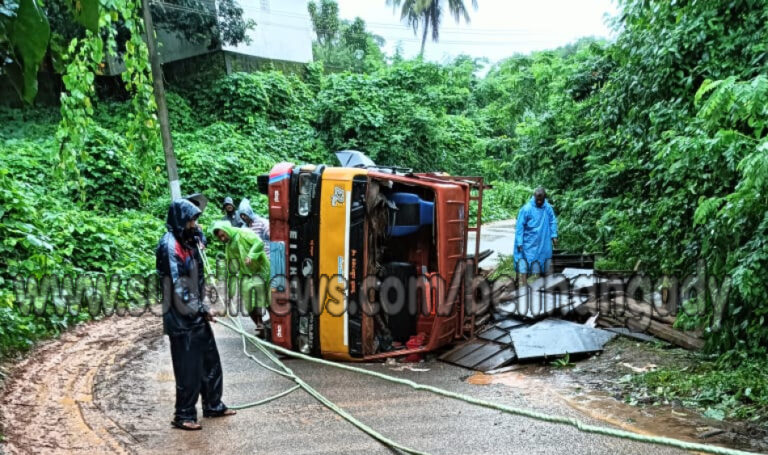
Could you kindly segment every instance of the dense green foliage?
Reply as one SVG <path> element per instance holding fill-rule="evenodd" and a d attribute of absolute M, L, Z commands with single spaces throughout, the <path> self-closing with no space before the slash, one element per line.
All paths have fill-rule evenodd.
<path fill-rule="evenodd" d="M 746 0 L 728 4 L 716 2 L 651 2 L 623 2 L 622 31 L 613 45 L 583 45 L 574 52 L 553 52 L 511 59 L 495 68 L 477 89 L 481 102 L 490 108 L 484 115 L 496 138 L 509 138 L 500 148 L 511 173 L 553 189 L 556 206 L 563 220 L 563 241 L 567 247 L 607 252 L 611 267 L 630 269 L 638 261 L 651 276 L 690 274 L 700 259 L 718 284 L 730 275 L 733 279 L 729 304 L 722 315 L 707 298 L 705 314 L 694 317 L 695 323 L 711 328 L 710 348 L 726 349 L 736 346 L 762 351 L 768 338 L 764 323 L 768 288 L 764 280 L 766 263 L 765 228 L 765 131 L 766 109 L 765 74 L 768 63 L 766 45 L 768 8 L 764 3 Z"/>
<path fill-rule="evenodd" d="M 485 77 L 478 78 L 478 64 L 466 57 L 442 66 L 417 60 L 356 66 L 345 63 L 346 73 L 325 74 L 322 63 L 309 64 L 303 78 L 275 72 L 230 75 L 201 89 L 172 92 L 168 98 L 184 193 L 202 191 L 216 202 L 226 195 L 251 198 L 263 214 L 263 200 L 256 196 L 255 177 L 279 160 L 333 162 L 332 151 L 349 148 L 363 150 L 379 163 L 481 175 L 496 185 L 486 198 L 485 220 L 511 218 L 537 185 L 546 186 L 560 219 L 562 247 L 575 251 L 604 252 L 603 267 L 629 270 L 638 262 L 653 277 L 689 275 L 701 263 L 717 288 L 731 291 L 727 306 L 704 294 L 697 297 L 703 311 L 679 317 L 680 324 L 705 329 L 709 350 L 728 354 L 727 367 L 748 377 L 756 371 L 743 359 L 764 357 L 768 334 L 764 318 L 768 312 L 768 199 L 768 140 L 766 136 L 768 116 L 768 5 L 756 0 L 735 0 L 731 3 L 687 1 L 675 2 L 624 0 L 615 43 L 587 40 L 556 50 L 512 57 L 492 67 Z M 57 115 L 45 110 L 3 111 L 0 126 L 0 169 L 0 257 L 4 264 L 0 274 L 0 346 L 15 348 L 63 323 L 54 318 L 31 321 L 13 313 L 9 279 L 19 271 L 30 274 L 82 272 L 152 273 L 151 249 L 161 233 L 165 198 L 162 155 L 150 140 L 138 154 L 128 118 L 138 106 L 94 101 L 94 113 L 80 137 L 83 145 L 77 165 L 84 192 L 64 183 L 55 172 L 59 147 L 54 136 Z M 361 23 L 319 27 L 327 32 L 315 46 L 332 49 L 372 44 Z M 717 376 L 729 384 L 715 400 L 764 395 L 764 390 L 752 385 L 749 394 L 736 376 Z M 670 374 L 660 372 L 647 380 L 666 387 Z M 677 392 L 679 396 L 709 387 L 705 382 Z M 214 203 L 202 222 L 208 223 L 217 216 Z"/>
<path fill-rule="evenodd" d="M 55 0 L 43 2 L 35 0 L 4 0 L 0 7 L 0 76 L 5 76 L 24 102 L 33 103 L 37 93 L 37 74 L 41 66 L 64 75 L 67 89 L 76 102 L 89 97 L 88 86 L 93 85 L 93 75 L 102 72 L 95 69 L 103 63 L 102 53 L 106 50 L 112 55 L 123 60 L 128 76 L 125 80 L 129 91 L 140 90 L 144 84 L 133 79 L 133 73 L 149 64 L 144 53 L 142 10 L 142 2 L 131 0 Z M 204 44 L 212 49 L 224 44 L 235 45 L 241 42 L 249 42 L 247 32 L 256 26 L 255 21 L 243 19 L 243 10 L 235 0 L 219 0 L 215 3 L 210 0 L 171 0 L 160 2 L 152 2 L 150 7 L 156 28 L 191 42 Z M 74 87 L 65 78 L 80 78 L 90 75 L 86 85 Z M 84 72 L 84 68 L 93 53 L 93 66 Z M 72 66 L 72 57 L 80 65 Z"/>
<path fill-rule="evenodd" d="M 56 277 L 75 276 L 91 273 L 116 274 L 123 277 L 134 274 L 146 275 L 153 269 L 152 243 L 163 224 L 158 218 L 137 210 L 135 188 L 130 187 L 130 173 L 125 171 L 132 158 L 123 154 L 124 139 L 114 132 L 102 128 L 87 145 L 94 152 L 82 164 L 84 181 L 92 197 L 80 204 L 78 194 L 59 184 L 55 172 L 58 156 L 54 133 L 59 115 L 54 111 L 18 112 L 0 111 L 0 148 L 4 149 L 0 157 L 0 255 L 2 262 L 0 269 L 0 354 L 26 347 L 36 338 L 60 331 L 72 323 L 88 316 L 56 315 L 50 310 L 47 317 L 37 318 L 20 315 L 14 303 L 14 278 L 34 279 L 48 275 Z"/>
<path fill-rule="evenodd" d="M 243 9 L 236 0 L 219 0 L 215 3 L 207 0 L 172 0 L 151 3 L 152 20 L 157 28 L 176 35 L 188 41 L 207 45 L 209 49 L 214 49 L 223 44 L 236 45 L 241 42 L 250 43 L 247 32 L 255 27 L 256 23 L 252 20 L 243 19 Z"/>

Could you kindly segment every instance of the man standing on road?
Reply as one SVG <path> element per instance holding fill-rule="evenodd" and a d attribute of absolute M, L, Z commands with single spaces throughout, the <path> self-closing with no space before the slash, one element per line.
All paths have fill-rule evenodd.
<path fill-rule="evenodd" d="M 521 274 L 522 285 L 527 285 L 527 274 L 534 273 L 544 274 L 548 272 L 551 264 L 553 246 L 557 246 L 557 220 L 553 209 L 547 200 L 545 191 L 542 186 L 535 190 L 532 198 L 520 210 L 517 218 L 515 238 L 515 249 L 514 256 L 517 272 Z"/>
<path fill-rule="evenodd" d="M 197 421 L 196 405 L 198 397 L 202 397 L 203 417 L 222 417 L 236 414 L 222 403 L 223 375 L 218 351 L 210 323 L 213 319 L 208 307 L 203 303 L 204 289 L 204 278 L 202 258 L 196 244 L 198 228 L 196 221 L 202 212 L 193 203 L 184 199 L 177 199 L 171 203 L 166 220 L 167 231 L 159 242 L 156 251 L 156 269 L 163 286 L 163 319 L 164 333 L 169 336 L 176 387 L 175 414 L 171 425 L 182 430 L 200 430 L 201 426 Z"/>
<path fill-rule="evenodd" d="M 222 208 L 224 212 L 222 219 L 230 222 L 231 226 L 238 228 L 243 227 L 243 223 L 237 213 L 235 209 L 234 202 L 231 197 L 226 197 L 223 202 Z"/>

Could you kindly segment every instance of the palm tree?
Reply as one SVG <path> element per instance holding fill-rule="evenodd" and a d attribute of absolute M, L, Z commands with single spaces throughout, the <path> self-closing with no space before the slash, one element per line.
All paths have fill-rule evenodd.
<path fill-rule="evenodd" d="M 415 35 L 421 25 L 423 27 L 420 56 L 423 56 L 427 34 L 431 28 L 433 41 L 438 41 L 439 35 L 439 28 L 441 23 L 443 8 L 447 2 L 449 12 L 458 24 L 462 17 L 467 24 L 470 20 L 468 12 L 463 0 L 387 0 L 387 5 L 392 5 L 394 9 L 401 7 L 401 20 L 406 20 L 409 26 L 413 28 Z M 472 4 L 473 8 L 477 9 L 477 0 L 472 0 Z"/>

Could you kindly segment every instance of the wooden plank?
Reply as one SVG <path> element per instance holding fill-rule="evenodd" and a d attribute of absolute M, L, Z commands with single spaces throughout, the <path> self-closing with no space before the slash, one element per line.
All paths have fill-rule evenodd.
<path fill-rule="evenodd" d="M 639 325 L 638 322 L 625 317 L 613 317 L 600 315 L 598 323 L 606 324 L 617 327 L 624 326 L 636 331 L 640 331 L 652 334 L 656 337 L 678 346 L 691 350 L 696 350 L 701 349 L 704 345 L 704 340 L 692 334 L 675 329 L 669 325 L 657 321 L 651 320 L 644 326 Z"/>

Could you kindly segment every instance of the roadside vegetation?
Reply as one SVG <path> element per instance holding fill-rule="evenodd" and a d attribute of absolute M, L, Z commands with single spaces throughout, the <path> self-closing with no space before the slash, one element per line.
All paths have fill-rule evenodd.
<path fill-rule="evenodd" d="M 765 374 L 768 364 L 764 358 L 750 358 L 742 354 L 731 354 L 721 359 L 696 358 L 691 366 L 676 369 L 666 368 L 635 376 L 628 381 L 629 388 L 629 401 L 636 400 L 638 396 L 649 396 L 651 403 L 666 403 L 675 402 L 699 410 L 704 416 L 717 420 L 728 418 L 742 419 L 758 423 L 765 431 L 766 419 L 768 412 L 768 380 Z M 731 359 L 730 355 L 741 355 L 741 359 Z"/>
<path fill-rule="evenodd" d="M 560 218 L 562 249 L 604 253 L 606 267 L 631 270 L 637 262 L 653 277 L 690 274 L 701 260 L 717 284 L 730 277 L 729 303 L 721 309 L 705 296 L 698 297 L 702 312 L 680 319 L 688 328 L 702 328 L 707 339 L 706 354 L 716 357 L 687 372 L 663 370 L 636 376 L 635 383 L 661 398 L 671 396 L 704 404 L 724 417 L 765 418 L 768 399 L 765 382 L 768 300 L 768 138 L 768 7 L 763 1 L 685 2 L 622 0 L 615 43 L 585 39 L 556 50 L 509 58 L 493 66 L 484 78 L 476 76 L 483 63 L 464 56 L 444 65 L 382 56 L 378 38 L 366 32 L 364 22 L 342 23 L 315 45 L 316 59 L 300 76 L 270 71 L 190 81 L 189 88 L 170 86 L 169 109 L 184 193 L 203 192 L 213 201 L 202 223 L 209 226 L 222 196 L 250 197 L 263 215 L 264 201 L 257 195 L 255 178 L 279 161 L 334 162 L 333 151 L 352 148 L 364 151 L 378 163 L 483 176 L 494 185 L 484 205 L 484 221 L 514 217 L 534 186 L 545 185 Z M 77 106 L 66 101 L 61 110 L 34 106 L 0 112 L 0 355 L 16 352 L 85 318 L 55 312 L 51 306 L 43 317 L 23 316 L 15 303 L 13 277 L 99 273 L 123 277 L 154 272 L 153 248 L 163 229 L 166 198 L 163 155 L 156 134 L 137 135 L 136 104 L 108 94 L 92 100 L 92 116 L 70 117 Z M 87 66 L 68 69 L 89 74 Z M 78 119 L 79 130 L 66 123 Z M 70 94 L 79 86 L 67 85 Z"/>

